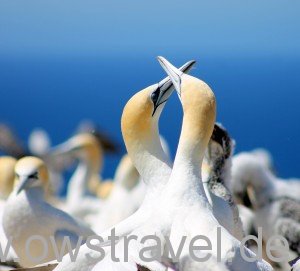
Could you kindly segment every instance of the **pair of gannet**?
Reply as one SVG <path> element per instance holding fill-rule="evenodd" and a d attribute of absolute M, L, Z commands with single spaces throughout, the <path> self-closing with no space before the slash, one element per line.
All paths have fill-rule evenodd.
<path fill-rule="evenodd" d="M 251 207 L 254 214 L 254 222 L 255 228 L 262 227 L 263 238 L 266 243 L 271 236 L 278 235 L 283 236 L 288 242 L 290 251 L 289 256 L 289 260 L 293 259 L 296 255 L 300 255 L 300 181 L 295 179 L 289 180 L 278 179 L 265 165 L 258 160 L 256 156 L 251 153 L 242 153 L 233 157 L 232 178 L 233 182 L 231 188 L 237 201 Z M 288 266 L 287 261 L 280 264 Z"/>
<path fill-rule="evenodd" d="M 46 202 L 44 198 L 44 191 L 49 182 L 47 169 L 44 163 L 41 159 L 34 157 L 24 157 L 18 161 L 15 167 L 15 186 L 13 191 L 10 195 L 5 204 L 2 223 L 5 234 L 12 239 L 12 245 L 19 259 L 22 266 L 31 266 L 56 259 L 54 244 L 60 252 L 63 247 L 63 241 L 65 237 L 69 238 L 72 249 L 78 244 L 84 243 L 88 236 L 94 235 L 94 232 L 64 212 L 55 208 Z M 36 238 L 44 240 L 34 240 L 34 236 L 39 236 Z"/>
<path fill-rule="evenodd" d="M 168 73 L 180 96 L 184 113 L 182 130 L 174 164 L 172 171 L 168 162 L 164 156 L 158 139 L 158 115 L 153 114 L 158 110 L 156 105 L 166 101 L 171 93 L 170 89 L 164 92 L 152 87 L 138 93 L 125 106 L 122 117 L 122 131 L 127 150 L 133 162 L 150 189 L 157 193 L 147 194 L 152 200 L 152 204 L 143 209 L 143 216 L 149 219 L 141 221 L 137 215 L 141 208 L 123 224 L 128 234 L 138 236 L 138 240 L 147 235 L 156 235 L 161 238 L 162 244 L 168 236 L 175 250 L 179 247 L 183 236 L 187 236 L 187 241 L 200 234 L 207 236 L 212 243 L 212 255 L 217 258 L 217 244 L 216 231 L 218 227 L 222 230 L 220 259 L 231 270 L 271 270 L 270 266 L 262 261 L 254 261 L 250 263 L 242 258 L 240 252 L 240 243 L 221 226 L 213 215 L 212 210 L 205 193 L 201 179 L 201 170 L 199 166 L 202 162 L 207 145 L 213 130 L 215 117 L 215 98 L 209 87 L 203 82 L 193 77 L 183 74 L 164 59 L 160 58 L 161 63 Z M 133 259 L 139 264 L 147 267 L 151 270 L 162 270 L 156 262 L 146 262 L 139 258 L 139 253 L 143 247 L 153 246 L 152 241 L 142 244 L 137 242 L 130 243 L 129 250 Z M 179 269 L 183 258 L 189 254 L 185 245 L 179 261 Z M 245 253 L 252 258 L 253 253 L 244 248 Z M 102 263 L 98 262 L 95 270 L 100 270 Z M 132 230 L 129 222 L 134 223 L 134 227 Z M 205 269 L 205 262 L 202 267 Z M 139 130 L 139 135 L 135 134 Z M 120 232 L 120 227 L 116 232 Z"/>
<path fill-rule="evenodd" d="M 170 77 L 180 98 L 184 113 L 181 133 L 175 160 L 171 175 L 160 197 L 156 202 L 152 210 L 152 217 L 142 226 L 133 231 L 133 234 L 142 237 L 148 234 L 154 234 L 161 237 L 163 243 L 165 237 L 169 237 L 172 245 L 177 249 L 181 246 L 182 239 L 185 235 L 187 242 L 190 242 L 195 236 L 204 235 L 209 239 L 212 245 L 212 255 L 220 258 L 223 263 L 231 270 L 271 270 L 271 267 L 265 262 L 256 260 L 251 263 L 243 258 L 241 254 L 240 242 L 231 235 L 224 229 L 213 215 L 212 209 L 206 196 L 204 188 L 201 180 L 201 169 L 199 167 L 202 163 L 207 145 L 213 131 L 215 119 L 216 111 L 215 97 L 211 89 L 202 81 L 194 77 L 183 74 L 163 58 L 159 58 L 160 62 Z M 130 148 L 132 144 L 128 145 L 128 135 L 126 135 L 126 129 L 122 128 L 127 150 L 138 170 L 143 167 L 142 158 L 137 159 L 136 152 L 132 152 Z M 136 253 L 135 260 L 140 264 L 146 266 L 151 269 L 153 266 L 149 263 L 141 260 Z M 184 256 L 189 255 L 188 246 L 184 245 L 183 252 L 179 259 L 179 267 L 180 261 Z M 253 257 L 253 253 L 243 246 L 245 254 L 249 257 Z M 218 228 L 222 230 L 222 235 L 218 241 L 216 234 Z M 143 247 L 141 244 L 134 243 L 138 251 Z M 222 245 L 219 252 L 216 244 L 221 240 Z M 147 247 L 154 244 L 144 242 Z M 148 134 L 151 130 L 151 125 L 148 129 Z M 131 251 L 135 251 L 133 247 Z"/>
<path fill-rule="evenodd" d="M 131 160 L 137 169 L 143 181 L 147 187 L 145 197 L 139 209 L 132 215 L 126 219 L 115 225 L 101 234 L 105 243 L 100 246 L 110 244 L 108 238 L 111 234 L 111 229 L 115 229 L 115 235 L 121 238 L 131 233 L 136 228 L 146 222 L 151 216 L 152 206 L 159 197 L 171 173 L 171 163 L 161 144 L 161 140 L 158 129 L 158 121 L 163 108 L 173 89 L 173 85 L 169 78 L 165 79 L 139 92 L 132 97 L 127 104 L 124 109 L 122 117 L 122 130 L 125 143 Z M 80 271 L 91 270 L 98 261 L 97 259 L 98 253 L 83 245 L 80 251 L 76 262 L 71 262 L 69 257 L 65 256 L 62 262 L 56 267 L 55 271 Z M 183 72 L 188 72 L 194 64 L 194 61 L 190 61 L 180 68 Z M 111 263 L 106 261 L 99 264 Z M 107 266 L 101 270 L 106 270 Z"/>

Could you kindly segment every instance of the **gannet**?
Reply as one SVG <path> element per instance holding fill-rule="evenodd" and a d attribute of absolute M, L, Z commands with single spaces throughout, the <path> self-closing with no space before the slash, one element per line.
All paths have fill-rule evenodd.
<path fill-rule="evenodd" d="M 285 180 L 278 178 L 254 155 L 251 153 L 240 153 L 233 158 L 232 177 L 232 184 L 231 188 L 236 200 L 246 205 L 251 208 L 254 214 L 254 222 L 255 228 L 262 227 L 262 237 L 265 242 L 274 235 L 281 235 L 287 240 L 290 248 L 289 259 L 280 263 L 281 266 L 288 266 L 288 261 L 300 254 L 300 203 L 299 199 L 300 195 L 300 181 L 294 180 Z"/>
<path fill-rule="evenodd" d="M 134 95 L 126 104 L 123 111 L 121 123 L 122 132 L 128 154 L 147 187 L 145 198 L 141 206 L 134 214 L 102 233 L 101 236 L 104 240 L 104 244 L 110 244 L 108 238 L 111 233 L 111 229 L 115 228 L 115 235 L 121 238 L 129 234 L 141 224 L 151 217 L 151 207 L 160 194 L 171 173 L 171 163 L 162 148 L 158 128 L 158 123 L 160 115 L 164 107 L 165 103 L 173 91 L 173 85 L 168 77 L 156 84 L 150 86 Z M 60 264 L 56 267 L 55 271 L 82 271 L 91 270 L 99 260 L 92 260 L 91 257 L 96 257 L 99 255 L 85 245 L 83 245 L 78 256 L 76 263 L 72 263 L 69 258 L 65 256 Z M 188 72 L 196 61 L 189 61 L 179 69 Z M 89 254 L 89 259 L 86 258 Z"/>
<path fill-rule="evenodd" d="M 204 187 L 209 201 L 212 206 L 213 214 L 221 225 L 232 235 L 240 241 L 244 238 L 243 226 L 239 214 L 238 208 L 233 199 L 231 192 L 226 186 L 227 183 L 231 176 L 231 161 L 234 145 L 234 141 L 230 136 L 224 127 L 216 123 L 214 127 L 212 135 L 208 145 L 204 160 L 209 166 L 209 171 L 208 175 L 204 181 Z"/>
<path fill-rule="evenodd" d="M 15 165 L 17 161 L 15 158 L 8 156 L 3 156 L 1 157 L 0 158 L 0 246 L 1 244 L 2 251 L 4 251 L 8 243 L 8 241 L 3 229 L 2 224 L 2 219 L 6 201 L 13 189 L 14 183 L 14 176 L 15 178 L 14 169 Z M 16 255 L 12 248 L 10 246 L 9 252 L 7 256 L 7 260 L 8 262 L 12 262 L 16 257 Z"/>
<path fill-rule="evenodd" d="M 163 239 L 170 234 L 170 240 L 173 248 L 178 249 L 184 235 L 187 237 L 187 241 L 200 234 L 204 235 L 209 239 L 212 244 L 212 251 L 210 252 L 215 258 L 218 254 L 222 261 L 231 270 L 272 270 L 271 266 L 265 262 L 256 260 L 251 263 L 242 258 L 240 248 L 240 242 L 232 236 L 221 226 L 213 215 L 212 210 L 205 193 L 201 178 L 201 169 L 199 166 L 202 162 L 204 154 L 213 130 L 216 112 L 215 98 L 211 89 L 202 81 L 196 78 L 182 73 L 163 58 L 159 56 L 159 61 L 170 77 L 181 100 L 184 113 L 181 133 L 173 168 L 170 178 L 163 190 L 161 197 L 157 199 L 155 209 L 150 220 L 133 233 L 140 237 L 151 234 L 155 234 Z M 135 259 L 138 263 L 151 269 L 155 270 L 150 262 L 145 262 L 136 254 Z M 218 227 L 222 232 L 221 240 L 222 246 L 218 253 L 217 243 L 216 233 Z M 148 247 L 154 244 L 152 239 L 152 242 L 145 242 L 144 245 L 135 243 L 136 249 L 140 250 L 144 246 Z M 179 259 L 189 254 L 186 245 Z M 244 247 L 245 254 L 251 257 L 255 255 L 251 251 Z"/>
<path fill-rule="evenodd" d="M 12 238 L 12 246 L 16 252 L 22 266 L 31 266 L 53 260 L 56 258 L 53 247 L 50 239 L 53 238 L 58 249 L 61 250 L 62 242 L 64 237 L 69 237 L 73 248 L 80 242 L 84 243 L 88 236 L 94 235 L 94 232 L 62 211 L 53 207 L 44 200 L 44 190 L 48 183 L 48 174 L 47 169 L 44 163 L 41 159 L 34 157 L 24 157 L 18 161 L 15 167 L 15 186 L 5 205 L 3 216 L 3 228 L 6 235 Z M 37 259 L 41 256 L 41 252 L 45 251 L 44 244 L 38 241 L 31 242 L 28 250 L 30 254 L 26 253 L 25 245 L 32 236 L 38 236 L 44 239 L 49 252 L 45 254 L 43 258 Z M 34 261 L 31 257 L 35 257 Z"/>
<path fill-rule="evenodd" d="M 103 160 L 103 156 L 102 149 L 97 139 L 90 133 L 81 134 L 78 134 L 72 137 L 65 142 L 53 148 L 50 156 L 55 157 L 60 157 L 66 155 L 70 156 L 71 155 L 78 160 L 78 164 L 73 174 L 68 183 L 66 199 L 66 205 L 61 207 L 66 211 L 74 216 L 84 220 L 87 215 L 98 213 L 102 202 L 97 198 L 92 196 L 88 189 L 90 182 L 94 182 L 99 183 L 101 178 L 98 173 L 102 170 Z"/>

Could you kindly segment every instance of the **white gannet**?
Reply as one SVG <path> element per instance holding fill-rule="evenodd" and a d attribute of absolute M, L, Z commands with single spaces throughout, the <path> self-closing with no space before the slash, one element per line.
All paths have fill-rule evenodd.
<path fill-rule="evenodd" d="M 233 199 L 231 192 L 226 186 L 226 184 L 231 177 L 231 160 L 234 147 L 234 141 L 230 136 L 224 127 L 219 124 L 215 124 L 211 138 L 208 145 L 204 160 L 204 164 L 208 164 L 209 170 L 208 176 L 203 179 L 205 191 L 210 203 L 212 206 L 213 214 L 221 225 L 232 235 L 240 241 L 244 238 L 243 226 L 239 214 L 238 208 Z"/>
<path fill-rule="evenodd" d="M 108 238 L 111 234 L 111 229 L 115 229 L 115 236 L 122 237 L 129 234 L 140 225 L 151 217 L 151 207 L 159 196 L 171 173 L 171 164 L 162 147 L 158 129 L 158 123 L 160 115 L 167 100 L 173 91 L 173 85 L 168 77 L 156 84 L 151 86 L 135 94 L 127 103 L 123 111 L 121 124 L 123 136 L 128 153 L 132 161 L 142 178 L 147 187 L 146 194 L 143 202 L 139 209 L 131 216 L 101 234 L 104 240 L 104 244 L 109 244 Z M 77 258 L 76 262 L 71 262 L 69 258 L 65 256 L 60 264 L 56 267 L 55 271 L 87 271 L 92 269 L 99 260 L 91 258 L 98 257 L 98 253 L 83 245 Z M 183 72 L 188 72 L 196 61 L 190 61 L 180 68 Z"/>
<path fill-rule="evenodd" d="M 31 156 L 40 157 L 46 163 L 49 174 L 49 179 L 51 183 L 49 184 L 50 188 L 50 192 L 52 192 L 48 195 L 52 197 L 57 196 L 61 193 L 63 187 L 64 179 L 62 175 L 62 170 L 65 165 L 63 164 L 68 164 L 69 161 L 66 161 L 65 156 L 63 160 L 61 159 L 52 159 L 48 154 L 51 147 L 51 140 L 49 135 L 46 130 L 40 128 L 36 128 L 31 131 L 28 140 L 28 148 Z"/>
<path fill-rule="evenodd" d="M 96 137 L 89 133 L 78 134 L 72 137 L 65 142 L 53 148 L 49 156 L 53 159 L 56 157 L 70 156 L 71 155 L 78 160 L 78 164 L 68 183 L 65 206 L 60 207 L 74 216 L 84 220 L 89 215 L 98 213 L 101 206 L 101 200 L 91 195 L 89 191 L 89 185 L 96 183 L 100 183 L 100 179 L 99 172 L 101 171 L 103 163 L 103 151 Z"/>
<path fill-rule="evenodd" d="M 2 222 L 2 220 L 5 204 L 6 201 L 13 189 L 14 183 L 14 176 L 15 178 L 14 169 L 15 165 L 17 161 L 15 158 L 8 156 L 4 156 L 0 157 L 0 243 L 2 251 L 5 251 L 6 246 L 8 245 L 8 241 L 3 229 Z M 10 246 L 8 254 L 6 257 L 6 262 L 13 263 L 13 261 L 16 257 L 16 255 L 12 248 Z M 16 263 L 12 264 L 16 265 Z"/>
<path fill-rule="evenodd" d="M 221 226 L 213 215 L 212 210 L 205 193 L 201 178 L 201 166 L 205 151 L 213 130 L 215 120 L 216 108 L 214 95 L 210 88 L 202 81 L 194 77 L 182 73 L 163 58 L 160 57 L 159 60 L 163 67 L 169 75 L 179 95 L 182 105 L 184 113 L 181 133 L 173 168 L 170 178 L 161 196 L 157 201 L 150 220 L 134 232 L 139 237 L 152 234 L 165 238 L 170 234 L 170 239 L 174 249 L 178 249 L 184 236 L 189 243 L 193 237 L 204 235 L 209 239 L 212 245 L 212 250 L 209 252 L 215 257 L 220 258 L 223 263 L 231 270 L 273 270 L 266 262 L 256 260 L 251 263 L 243 258 L 241 254 L 240 242 L 232 236 Z M 156 270 L 151 262 L 146 262 L 139 258 L 139 255 L 135 255 L 135 260 L 141 264 L 151 269 Z M 218 243 L 216 233 L 218 228 L 222 230 L 220 252 L 218 249 Z M 144 246 L 148 247 L 153 245 L 153 240 L 143 244 L 145 245 L 134 243 L 138 250 Z M 251 251 L 242 246 L 245 253 L 249 258 L 255 256 Z M 189 254 L 186 244 L 180 259 Z M 131 251 L 135 251 L 133 246 Z"/>
<path fill-rule="evenodd" d="M 77 242 L 84 242 L 88 236 L 94 235 L 93 231 L 78 222 L 70 216 L 62 211 L 53 207 L 44 200 L 44 189 L 48 183 L 48 174 L 47 169 L 44 163 L 41 159 L 34 157 L 24 157 L 18 161 L 15 167 L 15 173 L 16 177 L 14 190 L 9 197 L 5 205 L 2 222 L 4 231 L 7 237 L 12 237 L 12 246 L 17 254 L 22 266 L 31 266 L 53 260 L 57 257 L 50 239 L 52 237 L 58 249 L 60 250 L 63 242 L 64 237 L 69 237 L 73 249 L 77 244 Z M 43 242 L 36 241 L 31 242 L 29 247 L 25 249 L 26 244 L 33 236 L 40 236 L 45 242 L 45 248 Z M 38 259 L 46 248 L 46 246 L 48 251 L 43 259 Z M 31 259 L 35 256 L 35 260 Z"/>

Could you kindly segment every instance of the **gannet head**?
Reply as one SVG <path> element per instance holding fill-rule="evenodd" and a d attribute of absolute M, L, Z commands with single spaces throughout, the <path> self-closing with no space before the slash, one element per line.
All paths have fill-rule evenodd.
<path fill-rule="evenodd" d="M 172 93 L 173 91 L 173 86 L 172 81 L 168 78 L 165 79 L 136 93 L 127 103 L 124 108 L 121 121 L 122 133 L 127 149 L 131 146 L 140 144 L 142 142 L 153 139 L 154 134 L 158 135 L 158 120 L 166 102 Z M 183 72 L 187 72 L 194 65 L 195 61 L 190 61 L 180 68 Z"/>
<path fill-rule="evenodd" d="M 263 198 L 267 199 L 268 195 L 267 191 L 272 191 L 274 175 L 270 170 L 266 168 L 256 156 L 250 152 L 251 153 L 243 152 L 245 153 L 240 153 L 234 156 L 232 160 L 231 178 L 230 187 L 236 202 L 252 208 L 255 203 L 251 198 L 250 192 L 254 193 L 257 197 L 262 195 Z M 258 197 L 256 200 L 258 202 Z"/>
<path fill-rule="evenodd" d="M 213 92 L 207 84 L 201 80 L 197 78 L 183 73 L 175 67 L 163 57 L 158 57 L 158 60 L 163 68 L 168 74 L 174 85 L 182 104 L 184 115 L 186 129 L 183 129 L 184 133 L 182 136 L 193 143 L 198 142 L 206 147 L 212 134 L 214 126 L 216 114 L 216 100 Z"/>
<path fill-rule="evenodd" d="M 0 157 L 0 198 L 5 199 L 9 196 L 13 189 L 14 181 L 14 176 L 15 176 L 14 172 L 14 168 L 17 161 L 15 158 L 8 156 L 2 156 L 4 157 Z"/>
<path fill-rule="evenodd" d="M 102 165 L 103 154 L 102 153 L 102 149 L 97 138 L 93 135 L 89 133 L 81 133 L 83 134 L 78 134 L 72 137 L 65 142 L 53 148 L 51 155 L 53 156 L 70 155 L 88 162 L 95 171 L 99 171 Z"/>
<path fill-rule="evenodd" d="M 21 191 L 26 190 L 33 187 L 43 187 L 45 188 L 48 184 L 48 171 L 45 164 L 41 159 L 36 157 L 29 156 L 23 158 L 19 160 L 18 161 L 15 166 L 15 184 L 17 193 L 18 195 Z"/>

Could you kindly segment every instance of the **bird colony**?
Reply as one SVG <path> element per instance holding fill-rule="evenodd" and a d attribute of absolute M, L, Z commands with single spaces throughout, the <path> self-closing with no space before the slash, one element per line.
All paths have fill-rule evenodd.
<path fill-rule="evenodd" d="M 161 56 L 157 61 L 166 73 L 166 78 L 134 94 L 125 105 L 121 119 L 121 131 L 127 152 L 120 160 L 112 179 L 104 180 L 101 176 L 105 153 L 116 150 L 110 138 L 99 131 L 90 123 L 83 123 L 71 137 L 57 146 L 51 146 L 47 133 L 42 130 L 35 130 L 30 134 L 27 153 L 21 148 L 16 135 L 4 123 L 0 127 L 0 187 L 1 205 L 0 242 L 1 270 L 110 271 L 116 270 L 129 271 L 145 270 L 158 271 L 209 271 L 300 270 L 300 182 L 296 179 L 282 179 L 276 176 L 272 158 L 268 150 L 260 149 L 234 154 L 235 141 L 224 127 L 215 121 L 217 100 L 212 89 L 204 81 L 188 74 L 196 61 L 189 61 L 178 69 Z M 181 131 L 175 158 L 170 157 L 167 140 L 162 137 L 159 130 L 159 120 L 164 108 L 173 92 L 177 93 L 183 112 Z M 66 170 L 72 171 L 69 181 L 64 180 Z M 67 190 L 63 198 L 60 192 L 65 185 Z"/>

